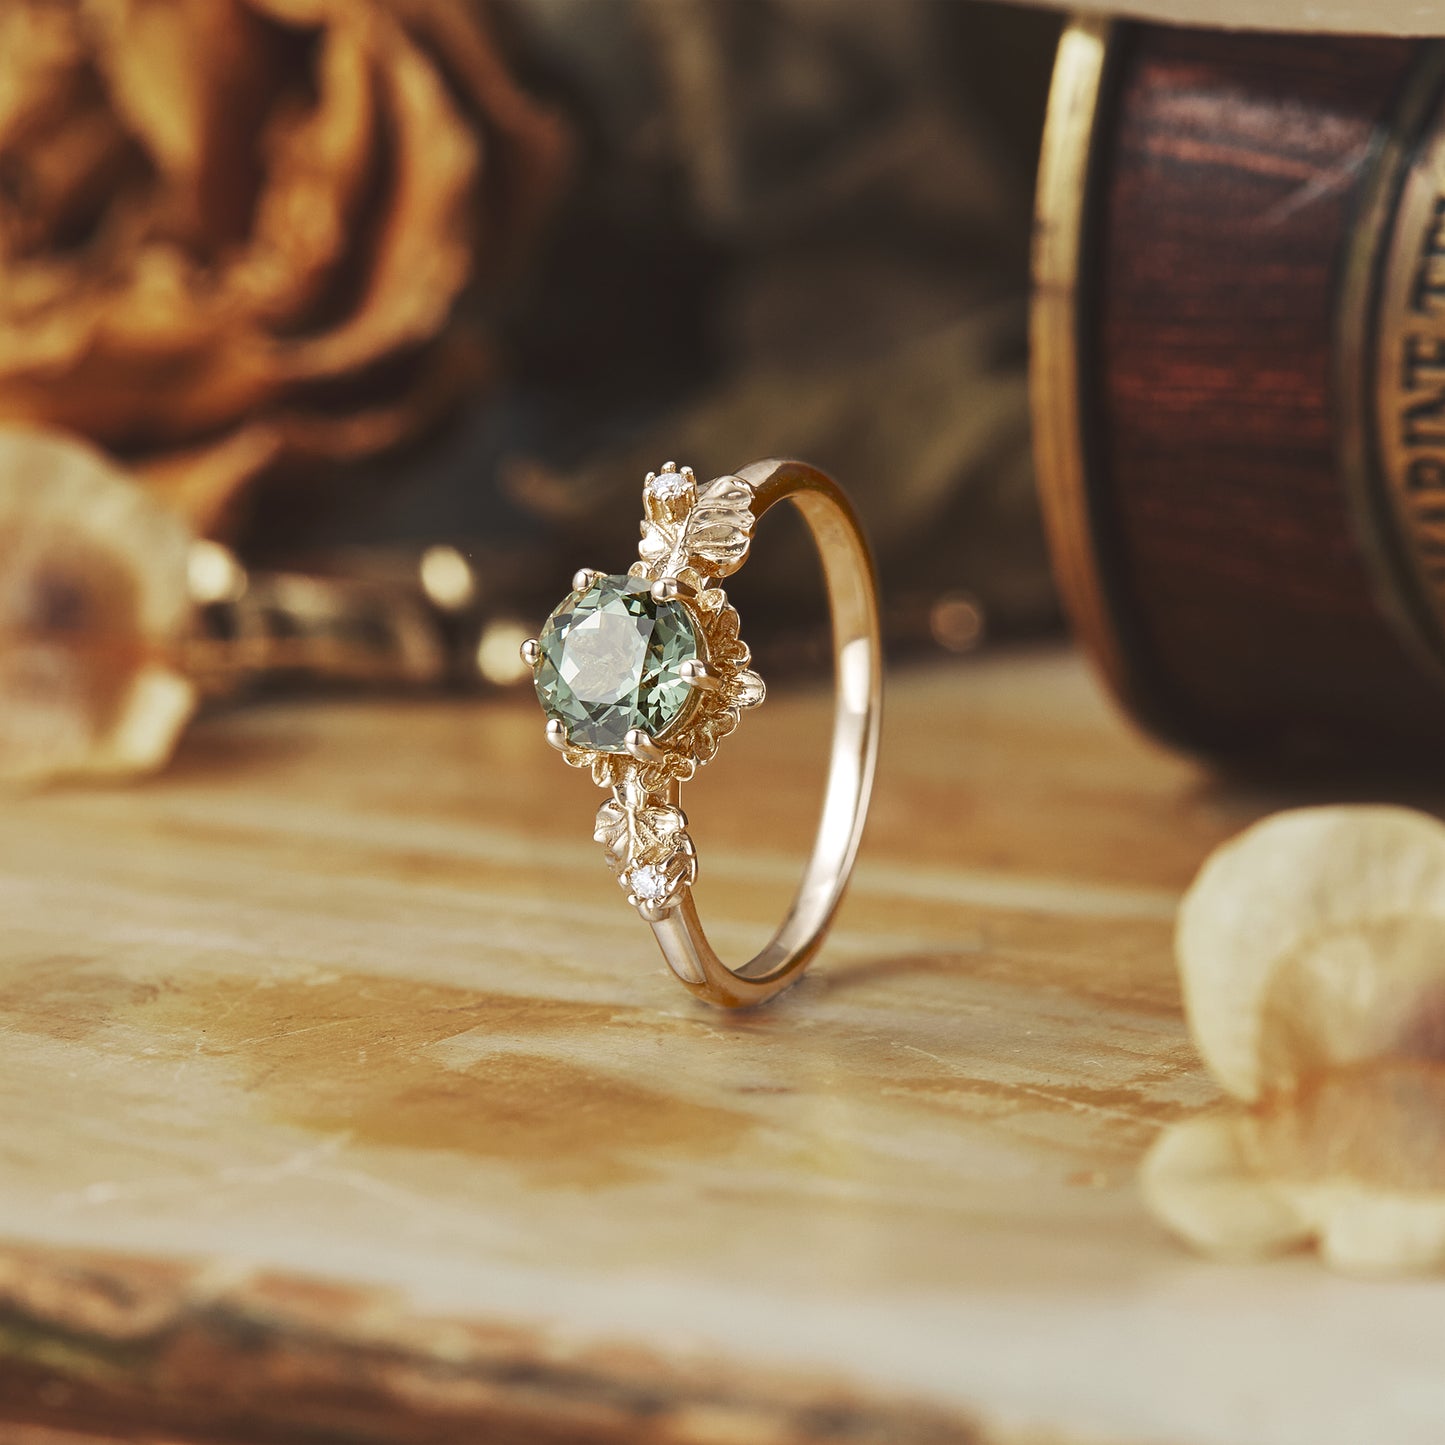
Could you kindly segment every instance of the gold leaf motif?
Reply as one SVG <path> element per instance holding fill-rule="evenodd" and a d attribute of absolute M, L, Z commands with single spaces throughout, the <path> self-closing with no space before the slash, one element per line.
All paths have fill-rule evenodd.
<path fill-rule="evenodd" d="M 639 544 L 639 555 L 645 565 L 644 575 L 653 570 L 673 553 L 677 545 L 681 529 L 668 522 L 644 520 L 641 525 L 642 540 Z"/>
<path fill-rule="evenodd" d="M 590 766 L 593 762 L 595 755 L 593 751 L 568 741 L 562 749 L 562 756 L 567 766 L 578 769 Z"/>
<path fill-rule="evenodd" d="M 705 626 L 709 661 L 712 665 L 738 669 L 746 668 L 751 659 L 750 649 L 740 639 L 740 619 L 736 609 L 730 605 L 725 605 Z"/>
<path fill-rule="evenodd" d="M 612 788 L 620 785 L 628 775 L 631 770 L 630 760 L 614 754 L 589 752 L 593 782 L 600 787 Z"/>
<path fill-rule="evenodd" d="M 697 764 L 684 736 L 675 748 L 669 747 L 661 758 L 652 762 L 642 763 L 626 755 L 588 751 L 578 766 L 590 763 L 593 781 L 598 787 L 615 788 L 631 783 L 648 792 L 661 792 L 673 781 L 686 782 L 694 776 Z"/>
<path fill-rule="evenodd" d="M 631 807 L 616 796 L 602 803 L 597 814 L 594 837 L 602 845 L 610 863 L 616 869 L 630 862 L 664 862 L 679 847 L 679 835 L 685 834 L 686 819 L 681 810 L 664 803 L 645 802 Z"/>
<path fill-rule="evenodd" d="M 697 761 L 688 751 L 668 750 L 659 762 L 640 765 L 637 774 L 639 785 L 650 791 L 659 791 L 672 781 L 687 782 L 696 773 Z"/>
<path fill-rule="evenodd" d="M 655 910 L 673 907 L 682 888 L 694 881 L 696 874 L 696 854 L 681 810 L 640 793 L 617 795 L 603 803 L 597 814 L 594 837 L 602 845 L 609 864 L 621 885 L 629 889 L 638 903 L 651 905 Z"/>
<path fill-rule="evenodd" d="M 725 475 L 697 489 L 696 498 L 689 506 L 678 506 L 675 499 L 659 499 L 650 492 L 645 494 L 646 519 L 642 522 L 639 554 L 652 576 L 674 576 L 695 585 L 703 579 L 726 577 L 739 569 L 748 555 L 753 525 L 752 492 L 747 483 L 736 477 Z"/>
<path fill-rule="evenodd" d="M 726 577 L 740 568 L 747 558 L 754 523 L 751 488 L 738 477 L 725 476 L 714 480 L 702 488 L 689 517 L 685 539 L 689 561 L 702 572 L 714 577 Z"/>
<path fill-rule="evenodd" d="M 716 754 L 720 739 L 734 731 L 740 723 L 739 711 L 733 707 L 725 707 L 720 710 L 709 713 L 701 719 L 696 729 L 693 746 L 694 754 L 700 764 L 707 764 Z"/>
<path fill-rule="evenodd" d="M 674 784 L 687 782 L 717 754 L 719 741 L 738 727 L 741 711 L 764 701 L 763 678 L 749 670 L 751 651 L 741 639 L 739 615 L 713 580 L 734 573 L 747 557 L 753 524 L 751 487 L 739 477 L 724 476 L 699 487 L 690 470 L 669 463 L 646 481 L 640 560 L 629 567 L 633 578 L 676 578 L 681 600 L 699 626 L 699 653 L 718 685 L 704 692 L 678 725 L 655 738 L 662 755 L 647 759 L 568 744 L 561 751 L 570 765 L 590 768 L 594 782 L 624 798 L 636 794 L 658 799 Z M 650 907 L 655 907 L 655 894 L 640 887 L 632 891 Z M 646 860 L 622 864 L 623 869 L 653 866 Z M 658 874 L 650 873 L 644 881 L 650 889 L 658 886 Z M 684 875 L 667 862 L 671 883 Z M 686 857 L 692 857 L 690 841 L 686 842 Z"/>
<path fill-rule="evenodd" d="M 765 700 L 766 690 L 764 679 L 755 671 L 740 669 L 729 681 L 726 689 L 729 702 L 736 708 L 750 708 L 760 704 Z"/>

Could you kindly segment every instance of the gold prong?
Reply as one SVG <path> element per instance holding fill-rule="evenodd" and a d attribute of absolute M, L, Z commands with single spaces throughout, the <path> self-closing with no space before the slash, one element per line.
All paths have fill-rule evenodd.
<path fill-rule="evenodd" d="M 628 754 L 640 762 L 657 762 L 665 756 L 665 752 L 645 730 L 638 728 L 627 730 L 624 739 L 624 746 Z"/>
<path fill-rule="evenodd" d="M 574 591 L 581 592 L 588 590 L 603 574 L 594 569 L 586 568 L 580 568 L 573 574 L 572 585 Z"/>
<path fill-rule="evenodd" d="M 673 461 L 666 461 L 661 468 L 661 472 L 665 474 L 676 473 L 678 470 L 677 464 Z"/>
<path fill-rule="evenodd" d="M 553 718 L 547 721 L 545 729 L 546 740 L 550 746 L 559 751 L 565 751 L 568 745 L 568 739 L 565 725 L 559 719 Z"/>
<path fill-rule="evenodd" d="M 692 484 L 696 485 L 696 477 L 692 466 L 684 466 L 680 469 L 682 475 Z"/>
<path fill-rule="evenodd" d="M 534 668 L 539 664 L 542 655 L 540 643 L 537 638 L 529 638 L 521 644 L 519 651 L 522 661 L 528 666 Z"/>
<path fill-rule="evenodd" d="M 673 601 L 678 597 L 680 590 L 680 585 L 677 579 L 673 577 L 662 577 L 652 583 L 650 590 L 652 598 L 657 602 L 661 603 Z"/>
<path fill-rule="evenodd" d="M 689 687 L 705 691 L 714 691 L 722 687 L 719 679 L 710 673 L 705 663 L 700 658 L 682 660 L 678 668 L 678 675 Z"/>
<path fill-rule="evenodd" d="M 643 900 L 634 904 L 643 920 L 649 923 L 658 923 L 668 916 L 673 908 L 647 900 Z"/>

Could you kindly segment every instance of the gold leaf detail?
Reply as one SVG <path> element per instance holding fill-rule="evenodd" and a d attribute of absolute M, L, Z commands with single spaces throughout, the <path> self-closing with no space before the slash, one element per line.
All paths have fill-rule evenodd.
<path fill-rule="evenodd" d="M 604 753 L 593 753 L 591 761 L 592 777 L 596 786 L 612 788 L 619 786 L 632 771 L 634 766 L 629 759 L 616 754 Z"/>
<path fill-rule="evenodd" d="M 645 497 L 646 519 L 642 522 L 639 555 L 653 577 L 672 576 L 695 584 L 705 577 L 726 577 L 741 567 L 749 552 L 753 521 L 751 488 L 738 477 L 724 476 L 697 489 L 696 500 L 682 508 L 673 500 L 658 499 L 649 492 Z"/>
<path fill-rule="evenodd" d="M 630 862 L 664 862 L 680 846 L 679 835 L 685 834 L 686 818 L 680 809 L 662 803 L 646 802 L 630 807 L 615 796 L 602 804 L 597 814 L 594 838 L 602 845 L 611 865 L 617 869 Z"/>
<path fill-rule="evenodd" d="M 728 576 L 741 567 L 747 556 L 754 522 L 751 487 L 739 478 L 729 476 L 716 479 L 702 489 L 688 519 L 685 542 L 690 563 L 714 578 Z"/>
<path fill-rule="evenodd" d="M 741 721 L 737 708 L 727 706 L 704 716 L 697 726 L 693 742 L 693 752 L 700 764 L 707 764 L 716 754 L 720 739 L 734 731 Z"/>
<path fill-rule="evenodd" d="M 686 818 L 680 809 L 641 794 L 634 798 L 613 797 L 602 804 L 597 814 L 594 838 L 602 845 L 609 864 L 621 885 L 632 891 L 639 902 L 665 909 L 674 905 L 683 886 L 690 884 L 696 877 L 696 853 L 686 829 Z"/>
<path fill-rule="evenodd" d="M 709 662 L 715 666 L 737 669 L 746 668 L 751 659 L 750 649 L 740 640 L 740 619 L 737 610 L 730 605 L 725 605 L 705 626 Z"/>
<path fill-rule="evenodd" d="M 744 669 L 738 671 L 728 682 L 726 689 L 729 702 L 736 708 L 750 708 L 761 704 L 765 700 L 766 690 L 764 681 L 760 675 L 754 671 Z"/>
<path fill-rule="evenodd" d="M 673 781 L 686 782 L 695 774 L 697 764 L 687 747 L 686 734 L 677 747 L 670 747 L 661 758 L 653 762 L 642 763 L 628 755 L 590 751 L 583 761 L 590 764 L 594 783 L 599 787 L 618 788 L 629 782 L 647 792 L 661 792 Z"/>
<path fill-rule="evenodd" d="M 644 520 L 641 525 L 642 540 L 639 545 L 639 555 L 649 571 L 672 554 L 676 546 L 679 530 L 667 523 Z"/>
<path fill-rule="evenodd" d="M 639 765 L 636 775 L 639 786 L 649 791 L 659 791 L 673 781 L 686 782 L 692 778 L 696 770 L 697 762 L 690 753 L 670 748 L 660 761 Z"/>

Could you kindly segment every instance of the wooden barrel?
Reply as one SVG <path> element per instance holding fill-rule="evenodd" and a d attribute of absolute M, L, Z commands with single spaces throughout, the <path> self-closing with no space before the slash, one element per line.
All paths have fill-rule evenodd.
<path fill-rule="evenodd" d="M 1032 357 L 1037 465 L 1056 572 L 1077 632 L 1126 706 L 1150 730 L 1184 747 L 1225 754 L 1312 750 L 1439 754 L 1445 737 L 1445 62 L 1440 42 L 1229 33 L 1081 20 L 1066 30 L 1057 63 L 1039 180 Z"/>

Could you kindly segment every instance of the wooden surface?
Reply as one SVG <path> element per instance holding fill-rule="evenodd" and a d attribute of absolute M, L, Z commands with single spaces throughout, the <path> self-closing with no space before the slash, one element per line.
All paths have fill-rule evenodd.
<path fill-rule="evenodd" d="M 1345 471 L 1350 446 L 1340 394 L 1344 377 L 1360 387 L 1372 361 L 1345 332 L 1340 312 L 1354 229 L 1379 223 L 1362 218 L 1386 128 L 1402 97 L 1420 46 L 1406 41 L 1240 34 L 1125 25 L 1116 28 L 1115 62 L 1097 144 L 1090 243 L 1082 279 L 1086 442 L 1096 540 L 1138 693 L 1165 733 L 1234 752 L 1299 744 L 1387 750 L 1408 744 L 1434 755 L 1445 719 L 1445 692 L 1422 644 L 1418 654 L 1367 560 L 1363 499 L 1352 500 Z"/>
<path fill-rule="evenodd" d="M 1151 1445 L 1437 1445 L 1445 1433 L 1445 1286 L 1350 1284 L 1304 1258 L 1249 1270 L 1187 1257 L 1143 1214 L 1132 1173 L 1157 1128 L 1214 1098 L 1184 1035 L 1169 942 L 1174 900 L 1208 849 L 1279 799 L 1238 791 L 1126 733 L 1073 656 L 1044 652 L 895 679 L 873 826 L 834 942 L 805 982 L 765 1013 L 735 1019 L 695 1006 L 671 980 L 589 839 L 595 791 L 545 749 L 533 703 L 270 706 L 203 722 L 168 775 L 136 790 L 67 791 L 9 802 L 0 821 L 0 1019 L 0 1418 L 5 1441 L 503 1441 L 779 1445 L 783 1442 L 1147 1442 Z M 819 697 L 776 692 L 687 796 L 704 867 L 700 899 L 720 945 L 739 952 L 762 937 L 781 905 L 817 799 Z"/>

